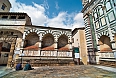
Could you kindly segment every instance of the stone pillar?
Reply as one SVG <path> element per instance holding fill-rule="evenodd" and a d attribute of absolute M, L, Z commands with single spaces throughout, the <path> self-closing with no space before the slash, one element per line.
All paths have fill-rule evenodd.
<path fill-rule="evenodd" d="M 54 44 L 55 51 L 56 50 L 57 52 L 58 48 L 58 38 L 56 34 Z"/>
<path fill-rule="evenodd" d="M 42 45 L 41 47 L 42 43 L 42 34 L 40 34 L 39 37 L 39 49 L 41 49 Z"/>
<path fill-rule="evenodd" d="M 41 52 L 42 46 L 42 33 L 40 33 L 39 38 L 39 46 L 38 44 L 39 50 L 38 51 L 40 56 L 41 56 Z"/>
<path fill-rule="evenodd" d="M 16 40 L 15 40 L 11 43 L 11 47 L 8 59 L 7 67 L 10 67 L 11 63 L 12 60 L 13 62 L 13 58 L 15 46 Z"/>
<path fill-rule="evenodd" d="M 58 48 L 58 42 L 56 42 L 58 41 L 54 42 L 54 47 L 57 52 Z"/>
<path fill-rule="evenodd" d="M 72 37 L 70 35 L 68 41 L 70 51 L 72 51 Z"/>
<path fill-rule="evenodd" d="M 26 32 L 24 32 L 23 35 L 21 46 L 22 49 L 24 45 L 25 36 Z"/>
<path fill-rule="evenodd" d="M 68 54 L 70 57 L 70 54 L 72 59 L 73 57 L 74 53 L 73 55 L 72 43 L 72 36 L 71 34 L 68 38 L 68 44 L 70 53 Z M 71 53 L 72 53 L 72 54 L 71 55 Z"/>

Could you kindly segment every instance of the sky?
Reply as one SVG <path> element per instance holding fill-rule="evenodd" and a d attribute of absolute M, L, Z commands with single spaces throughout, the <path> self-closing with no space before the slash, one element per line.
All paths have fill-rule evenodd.
<path fill-rule="evenodd" d="M 84 27 L 83 14 L 81 12 L 82 8 L 82 4 L 81 0 L 9 0 L 11 3 L 12 4 L 12 8 L 9 10 L 12 12 L 23 12 L 28 14 L 31 19 L 33 25 L 39 26 L 54 27 L 59 28 L 72 29 L 82 27 Z"/>

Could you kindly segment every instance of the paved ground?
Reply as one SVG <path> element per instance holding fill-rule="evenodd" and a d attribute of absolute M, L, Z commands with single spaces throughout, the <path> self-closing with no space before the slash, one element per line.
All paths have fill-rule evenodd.
<path fill-rule="evenodd" d="M 77 66 L 47 66 L 35 68 L 34 70 L 26 71 L 22 71 L 24 70 L 12 72 L 6 75 L 1 77 L 2 78 L 116 78 L 116 68 L 107 67 L 103 66 L 99 66 L 87 65 L 81 65 Z"/>
<path fill-rule="evenodd" d="M 6 66 L 0 66 L 0 78 L 5 75 L 10 73 L 11 72 L 15 71 L 15 70 L 10 68 L 6 68 Z"/>

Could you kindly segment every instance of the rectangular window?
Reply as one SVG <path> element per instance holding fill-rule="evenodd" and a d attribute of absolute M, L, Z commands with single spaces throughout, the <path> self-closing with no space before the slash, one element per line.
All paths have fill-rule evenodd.
<path fill-rule="evenodd" d="M 7 16 L 2 16 L 2 19 L 7 19 L 9 17 Z"/>
<path fill-rule="evenodd" d="M 107 11 L 111 9 L 111 4 L 112 3 L 108 2 L 107 1 L 106 6 Z"/>
<path fill-rule="evenodd" d="M 16 19 L 16 16 L 11 16 L 10 19 Z"/>
<path fill-rule="evenodd" d="M 96 28 L 99 28 L 99 24 L 100 23 L 96 22 Z"/>
<path fill-rule="evenodd" d="M 111 22 L 115 20 L 115 17 L 113 12 L 110 12 L 108 15 L 109 21 Z"/>
<path fill-rule="evenodd" d="M 25 19 L 25 16 L 19 16 L 18 19 Z"/>
<path fill-rule="evenodd" d="M 94 20 L 98 19 L 97 18 L 97 13 L 94 13 Z"/>
<path fill-rule="evenodd" d="M 101 19 L 102 26 L 106 24 L 105 18 L 103 16 Z"/>
<path fill-rule="evenodd" d="M 101 7 L 99 10 L 100 17 L 103 13 L 103 11 Z"/>

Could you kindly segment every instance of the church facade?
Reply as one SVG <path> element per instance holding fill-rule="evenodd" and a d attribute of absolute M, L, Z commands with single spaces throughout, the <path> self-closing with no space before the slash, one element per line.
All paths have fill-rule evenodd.
<path fill-rule="evenodd" d="M 111 65 L 116 65 L 115 63 L 116 59 L 115 61 L 116 55 L 116 0 L 82 0 L 83 8 L 82 13 L 83 11 L 83 16 L 85 24 L 85 28 L 86 38 L 87 46 L 89 58 L 89 62 L 92 63 L 96 64 Z"/>

